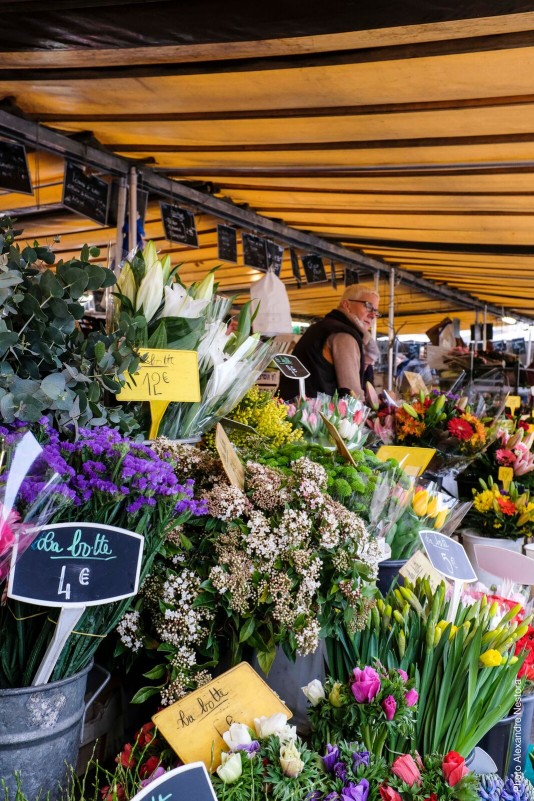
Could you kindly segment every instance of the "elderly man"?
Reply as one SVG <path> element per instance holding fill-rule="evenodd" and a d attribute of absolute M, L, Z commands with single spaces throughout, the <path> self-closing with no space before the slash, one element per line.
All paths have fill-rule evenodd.
<path fill-rule="evenodd" d="M 327 314 L 323 319 L 309 327 L 297 344 L 293 352 L 311 373 L 306 380 L 306 395 L 314 398 L 320 391 L 332 396 L 336 390 L 340 395 L 352 393 L 364 400 L 365 346 L 370 337 L 370 329 L 374 318 L 380 316 L 378 309 L 379 297 L 375 292 L 359 285 L 351 285 L 345 289 L 339 306 Z M 295 381 L 281 376 L 279 395 L 285 400 L 293 399 L 298 393 Z"/>

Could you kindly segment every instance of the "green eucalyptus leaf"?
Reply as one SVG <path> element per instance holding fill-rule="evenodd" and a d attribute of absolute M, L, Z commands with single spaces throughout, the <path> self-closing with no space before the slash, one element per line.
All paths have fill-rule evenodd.
<path fill-rule="evenodd" d="M 46 270 L 41 277 L 40 285 L 43 292 L 55 298 L 62 298 L 64 293 L 64 289 L 54 274 L 51 270 Z"/>
<path fill-rule="evenodd" d="M 53 400 L 57 400 L 61 393 L 65 390 L 66 386 L 65 377 L 60 373 L 54 373 L 44 378 L 41 384 L 41 391 L 49 398 Z"/>

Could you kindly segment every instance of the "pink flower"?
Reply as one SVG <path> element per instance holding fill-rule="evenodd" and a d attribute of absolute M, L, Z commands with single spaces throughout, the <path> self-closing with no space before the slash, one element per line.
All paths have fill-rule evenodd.
<path fill-rule="evenodd" d="M 516 456 L 512 451 L 505 449 L 498 449 L 496 452 L 496 458 L 499 465 L 509 466 L 513 465 L 516 460 Z"/>
<path fill-rule="evenodd" d="M 465 765 L 465 759 L 455 751 L 450 751 L 444 756 L 442 766 L 443 773 L 448 783 L 451 787 L 455 786 L 460 780 L 470 772 Z"/>
<path fill-rule="evenodd" d="M 347 404 L 345 400 L 339 400 L 338 403 L 338 412 L 340 416 L 345 417 L 347 414 Z"/>
<path fill-rule="evenodd" d="M 353 672 L 353 679 L 351 685 L 352 692 L 357 703 L 368 703 L 372 702 L 380 690 L 381 683 L 379 675 L 373 668 L 367 666 L 362 670 L 356 667 Z"/>
<path fill-rule="evenodd" d="M 381 706 L 385 714 L 387 720 L 390 721 L 394 720 L 397 705 L 395 699 L 391 694 L 382 701 Z"/>
<path fill-rule="evenodd" d="M 414 689 L 410 689 L 405 695 L 405 702 L 408 707 L 412 707 L 417 704 L 418 698 L 418 692 Z"/>
<path fill-rule="evenodd" d="M 418 767 L 412 756 L 408 754 L 406 754 L 397 758 L 393 763 L 391 770 L 395 775 L 411 787 L 421 783 L 421 775 Z"/>
<path fill-rule="evenodd" d="M 407 682 L 408 680 L 408 676 L 407 672 L 402 669 L 398 669 L 397 671 L 398 673 L 401 677 L 404 682 Z"/>
<path fill-rule="evenodd" d="M 353 418 L 353 422 L 359 425 L 362 423 L 363 417 L 363 413 L 360 409 L 354 413 Z"/>
<path fill-rule="evenodd" d="M 13 528 L 13 524 L 20 518 L 16 512 L 11 511 L 5 520 L 0 519 L 0 556 L 2 556 L 11 550 L 15 542 L 15 536 Z M 0 503 L 0 513 L 4 510 Z"/>

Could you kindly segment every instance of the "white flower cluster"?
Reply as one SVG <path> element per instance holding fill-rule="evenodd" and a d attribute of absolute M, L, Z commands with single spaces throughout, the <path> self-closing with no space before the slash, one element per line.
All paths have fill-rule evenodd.
<path fill-rule="evenodd" d="M 134 652 L 138 652 L 141 648 L 143 644 L 142 638 L 139 629 L 140 619 L 140 615 L 138 611 L 134 610 L 126 613 L 117 626 L 117 631 L 122 642 L 126 647 Z"/>

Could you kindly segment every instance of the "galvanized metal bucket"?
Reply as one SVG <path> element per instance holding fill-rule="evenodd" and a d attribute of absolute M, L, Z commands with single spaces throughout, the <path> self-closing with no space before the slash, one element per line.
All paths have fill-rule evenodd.
<path fill-rule="evenodd" d="M 17 785 L 16 773 L 20 774 L 21 788 L 30 801 L 49 792 L 51 801 L 59 796 L 59 784 L 64 783 L 68 765 L 75 766 L 80 743 L 85 715 L 87 708 L 109 680 L 109 673 L 101 668 L 94 668 L 106 674 L 104 680 L 88 701 L 84 701 L 88 677 L 92 665 L 69 678 L 47 684 L 16 689 L 0 690 L 0 787 L 3 781 L 8 789 L 8 799 L 15 798 Z"/>

